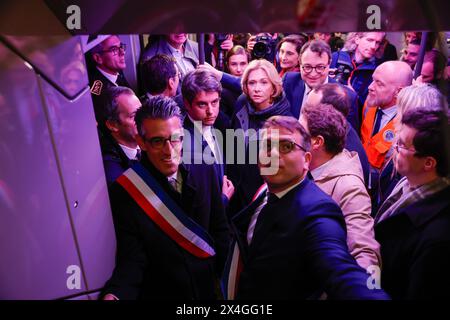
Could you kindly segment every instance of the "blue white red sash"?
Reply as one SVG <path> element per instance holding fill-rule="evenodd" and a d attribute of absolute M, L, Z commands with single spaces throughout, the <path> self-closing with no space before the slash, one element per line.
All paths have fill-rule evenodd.
<path fill-rule="evenodd" d="M 239 278 L 243 268 L 242 257 L 241 257 L 238 243 L 235 239 L 231 246 L 231 250 L 224 268 L 224 273 L 222 279 L 222 288 L 223 294 L 226 300 L 233 300 L 235 299 L 239 282 Z M 256 192 L 252 199 L 252 203 L 263 195 L 267 192 L 267 185 L 263 184 Z"/>
<path fill-rule="evenodd" d="M 116 180 L 130 195 L 143 210 L 152 221 L 156 224 L 172 239 L 180 246 L 195 256 L 201 258 L 207 258 L 215 255 L 215 251 L 212 244 L 213 242 L 208 233 L 199 225 L 186 215 L 183 211 L 167 194 L 158 183 L 141 164 L 136 163 L 121 176 Z"/>

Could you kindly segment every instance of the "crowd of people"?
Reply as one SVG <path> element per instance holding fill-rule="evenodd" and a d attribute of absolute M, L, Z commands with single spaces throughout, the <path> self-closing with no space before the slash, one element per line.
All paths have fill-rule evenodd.
<path fill-rule="evenodd" d="M 450 207 L 448 95 L 448 59 L 429 41 L 418 78 L 413 77 L 419 55 L 421 33 L 405 32 L 405 46 L 400 57 L 383 32 L 356 32 L 347 34 L 210 34 L 205 46 L 206 63 L 200 63 L 198 44 L 185 34 L 151 36 L 139 62 L 140 92 L 134 92 L 124 77 L 126 48 L 117 35 L 110 36 L 87 53 L 92 65 L 89 71 L 90 84 L 117 239 L 116 267 L 102 294 L 103 299 L 418 299 L 449 298 L 447 271 L 450 267 Z"/>

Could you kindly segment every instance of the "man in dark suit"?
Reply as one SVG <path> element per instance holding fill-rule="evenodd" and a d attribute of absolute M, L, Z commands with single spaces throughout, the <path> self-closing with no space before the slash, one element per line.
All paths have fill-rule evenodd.
<path fill-rule="evenodd" d="M 182 90 L 183 104 L 186 115 L 183 126 L 190 136 L 184 142 L 184 156 L 190 159 L 184 158 L 194 164 L 201 163 L 205 163 L 213 166 L 225 197 L 224 200 L 227 204 L 233 194 L 234 188 L 232 183 L 225 174 L 224 153 L 225 140 L 224 142 L 225 132 L 215 129 L 215 123 L 219 113 L 220 95 L 221 97 L 222 87 L 219 81 L 209 71 L 195 70 L 186 75 L 182 83 Z"/>
<path fill-rule="evenodd" d="M 292 115 L 298 119 L 300 115 L 301 108 L 306 101 L 307 97 L 312 90 L 318 86 L 327 83 L 336 83 L 334 79 L 329 77 L 329 68 L 331 61 L 331 50 L 329 46 L 326 42 L 319 40 L 313 40 L 306 43 L 302 48 L 299 55 L 300 73 L 296 72 L 287 72 L 283 78 L 283 88 L 290 103 Z M 355 92 L 347 87 L 345 88 L 351 102 L 348 114 L 346 115 L 347 119 L 354 129 L 358 132 L 360 125 L 358 116 L 357 99 Z"/>
<path fill-rule="evenodd" d="M 381 275 L 383 287 L 394 299 L 441 299 L 448 300 L 450 283 L 448 273 L 450 266 L 450 190 L 448 149 L 444 147 L 449 135 L 449 124 L 446 112 L 417 108 L 405 112 L 402 117 L 398 140 L 395 149 L 397 153 L 394 162 L 396 170 L 404 176 L 395 187 L 390 195 L 381 206 L 375 219 L 375 236 L 381 246 L 383 266 Z"/>
<path fill-rule="evenodd" d="M 109 88 L 105 94 L 105 105 L 102 111 L 100 126 L 104 134 L 100 136 L 100 142 L 106 179 L 109 186 L 127 169 L 132 165 L 133 161 L 138 161 L 140 158 L 140 149 L 135 138 L 137 134 L 137 129 L 134 120 L 135 113 L 141 105 L 139 100 L 131 89 L 124 87 L 114 86 Z"/>
<path fill-rule="evenodd" d="M 126 67 L 125 58 L 126 46 L 120 40 L 118 36 L 114 35 L 104 40 L 89 51 L 89 60 L 92 64 L 88 70 L 89 78 L 89 84 L 91 88 L 91 93 L 95 112 L 98 122 L 98 115 L 106 103 L 105 90 L 114 86 L 118 86 L 131 87 L 123 75 L 123 71 Z"/>
<path fill-rule="evenodd" d="M 228 285 L 226 291 L 229 297 L 235 292 L 237 299 L 316 299 L 324 290 L 330 299 L 388 299 L 382 290 L 368 288 L 369 275 L 360 267 L 349 253 L 346 243 L 345 223 L 341 210 L 333 200 L 316 186 L 307 176 L 308 167 L 311 159 L 310 148 L 310 137 L 303 127 L 293 117 L 275 116 L 268 119 L 264 126 L 267 135 L 260 153 L 260 171 L 267 185 L 267 192 L 260 192 L 252 203 L 233 218 L 238 247 L 234 246 L 233 257 L 240 257 L 242 272 L 237 272 L 235 259 L 231 259 L 227 280 Z M 263 157 L 271 160 L 262 162 Z"/>
<path fill-rule="evenodd" d="M 208 300 L 216 298 L 216 280 L 221 272 L 228 247 L 229 231 L 222 202 L 220 189 L 212 167 L 205 165 L 190 165 L 180 164 L 182 148 L 182 117 L 179 109 L 173 99 L 158 96 L 150 98 L 137 112 L 135 119 L 138 131 L 137 140 L 144 153 L 140 164 L 135 165 L 124 173 L 111 187 L 111 200 L 117 239 L 117 249 L 116 266 L 112 276 L 104 287 L 104 299 L 203 299 Z"/>

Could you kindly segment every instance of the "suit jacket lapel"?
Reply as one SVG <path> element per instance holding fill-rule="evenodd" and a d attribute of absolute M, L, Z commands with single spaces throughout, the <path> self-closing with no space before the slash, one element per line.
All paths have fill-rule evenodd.
<path fill-rule="evenodd" d="M 293 116 L 298 119 L 300 115 L 301 107 L 301 106 L 303 102 L 303 97 L 305 89 L 305 84 L 303 80 L 299 80 L 298 83 L 294 89 L 293 100 L 294 104 L 295 105 L 291 106 L 291 110 L 293 110 Z"/>

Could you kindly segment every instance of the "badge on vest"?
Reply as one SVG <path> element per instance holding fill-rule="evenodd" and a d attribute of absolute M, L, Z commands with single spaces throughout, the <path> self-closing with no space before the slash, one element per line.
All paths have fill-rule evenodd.
<path fill-rule="evenodd" d="M 90 91 L 91 91 L 91 93 L 96 95 L 100 95 L 102 90 L 103 84 L 101 80 L 95 80 L 93 84 Z"/>
<path fill-rule="evenodd" d="M 386 130 L 383 134 L 383 139 L 387 142 L 392 142 L 394 140 L 395 134 L 393 131 L 394 130 Z"/>

